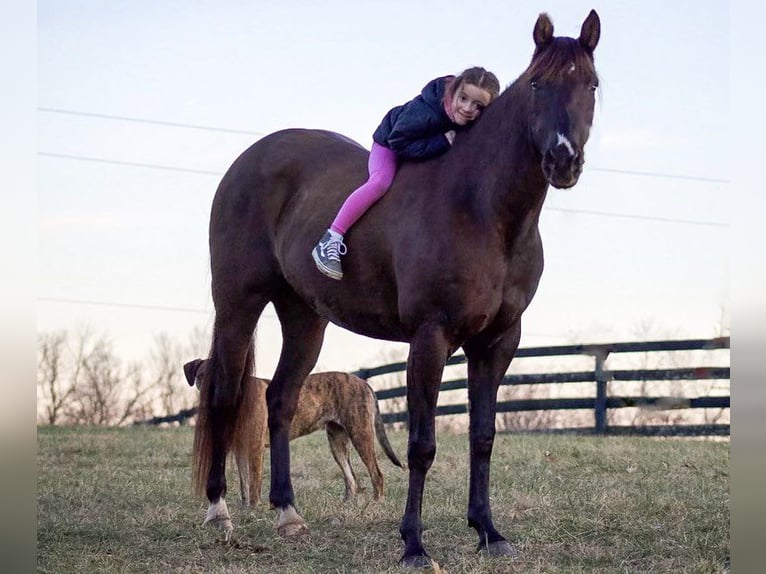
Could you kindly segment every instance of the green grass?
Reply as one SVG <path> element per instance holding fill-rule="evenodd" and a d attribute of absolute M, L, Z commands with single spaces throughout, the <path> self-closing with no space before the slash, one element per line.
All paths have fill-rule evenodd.
<path fill-rule="evenodd" d="M 201 525 L 208 504 L 190 495 L 190 456 L 193 430 L 186 428 L 75 429 L 45 428 L 38 429 L 37 572 L 108 572 L 319 573 L 402 572 L 396 565 L 403 548 L 397 532 L 407 492 L 407 474 L 379 456 L 386 481 L 386 500 L 367 504 L 371 493 L 368 476 L 357 457 L 352 460 L 361 483 L 368 488 L 352 503 L 342 504 L 343 482 L 321 432 L 291 443 L 296 503 L 311 528 L 310 536 L 296 542 L 281 539 L 274 531 L 274 514 L 265 502 L 249 513 L 239 508 L 237 477 L 230 472 L 228 503 L 236 527 L 232 541 L 224 544 L 218 531 Z M 467 436 L 439 436 L 437 457 L 427 480 L 423 511 L 425 545 L 447 573 L 722 573 L 729 568 L 729 444 L 724 442 L 615 438 L 497 435 L 493 459 L 491 496 L 495 524 L 521 553 L 516 559 L 485 559 L 474 552 L 477 538 L 465 521 L 467 498 Z M 401 457 L 406 459 L 406 434 L 390 431 L 390 440 Z"/>

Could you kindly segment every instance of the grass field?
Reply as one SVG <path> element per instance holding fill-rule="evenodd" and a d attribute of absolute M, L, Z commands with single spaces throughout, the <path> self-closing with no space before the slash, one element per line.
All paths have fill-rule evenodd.
<path fill-rule="evenodd" d="M 201 526 L 207 503 L 190 495 L 190 456 L 193 430 L 189 428 L 132 428 L 126 429 L 44 428 L 38 429 L 37 480 L 37 572 L 246 573 L 372 573 L 403 572 L 396 564 L 403 548 L 397 531 L 406 496 L 407 474 L 379 456 L 386 481 L 386 500 L 367 504 L 371 493 L 369 478 L 355 453 L 352 461 L 362 484 L 368 488 L 353 503 L 342 504 L 343 482 L 322 432 L 292 442 L 293 482 L 299 508 L 311 529 L 310 536 L 294 543 L 280 539 L 274 531 L 274 514 L 265 503 L 248 513 L 239 508 L 236 476 L 229 472 L 229 505 L 236 528 L 232 541 L 224 544 L 217 530 Z M 723 442 L 621 438 L 498 435 L 494 447 L 491 494 L 494 522 L 520 552 L 515 559 L 484 559 L 475 553 L 476 535 L 466 524 L 467 484 L 467 436 L 438 436 L 438 452 L 427 482 L 423 513 L 425 545 L 446 573 L 719 573 L 729 571 L 729 443 Z M 406 434 L 392 431 L 389 438 L 402 459 L 406 459 Z"/>

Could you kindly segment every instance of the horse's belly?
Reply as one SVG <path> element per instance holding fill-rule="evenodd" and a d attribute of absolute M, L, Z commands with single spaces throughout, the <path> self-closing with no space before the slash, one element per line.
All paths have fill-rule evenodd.
<path fill-rule="evenodd" d="M 388 315 L 375 314 L 368 312 L 349 313 L 346 309 L 336 311 L 328 310 L 323 311 L 320 307 L 319 312 L 334 324 L 357 334 L 372 338 L 398 342 L 408 342 L 409 338 L 398 316 L 394 318 Z"/>

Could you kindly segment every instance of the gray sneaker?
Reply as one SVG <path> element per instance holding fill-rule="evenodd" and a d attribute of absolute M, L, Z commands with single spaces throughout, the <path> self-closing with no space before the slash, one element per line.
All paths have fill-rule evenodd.
<path fill-rule="evenodd" d="M 347 248 L 341 239 L 333 238 L 328 230 L 324 235 L 316 247 L 312 250 L 312 256 L 319 271 L 328 277 L 338 280 L 342 279 L 343 275 L 340 261 L 340 257 L 347 253 Z"/>

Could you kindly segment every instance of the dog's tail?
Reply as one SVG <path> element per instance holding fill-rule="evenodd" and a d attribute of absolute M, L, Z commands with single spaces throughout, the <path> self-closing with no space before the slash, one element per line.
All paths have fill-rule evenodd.
<path fill-rule="evenodd" d="M 378 442 L 387 456 L 393 464 L 401 468 L 405 467 L 400 461 L 393 449 L 388 439 L 382 419 L 375 393 L 371 386 L 367 383 L 365 383 L 372 396 L 375 410 L 374 423 L 375 431 Z"/>

